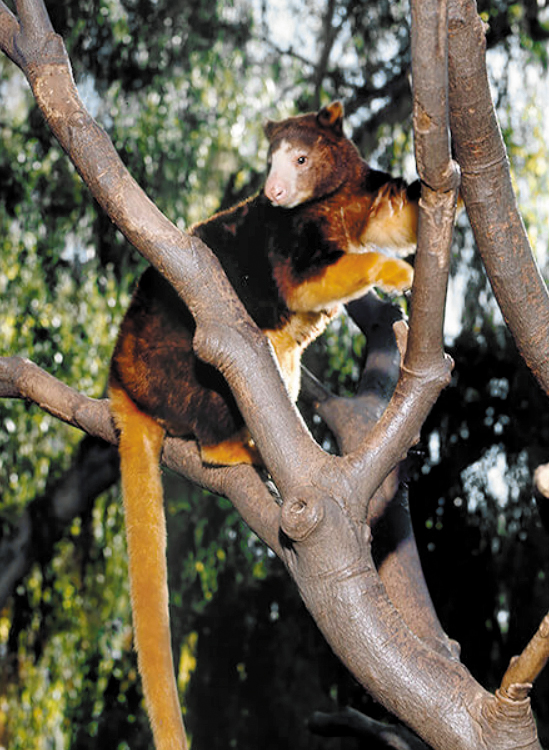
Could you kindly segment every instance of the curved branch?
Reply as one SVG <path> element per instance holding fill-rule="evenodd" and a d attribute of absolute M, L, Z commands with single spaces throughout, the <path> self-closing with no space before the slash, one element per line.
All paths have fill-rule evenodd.
<path fill-rule="evenodd" d="M 217 468 L 205 466 L 202 462 L 195 442 L 167 437 L 162 456 L 162 463 L 175 472 L 183 474 L 192 481 L 216 494 L 229 497 L 246 522 L 252 527 L 277 554 L 281 554 L 278 532 L 279 509 L 256 470 L 248 466 L 223 467 Z M 93 399 L 79 393 L 47 373 L 29 360 L 19 357 L 0 357 L 0 397 L 28 399 L 64 422 L 113 444 L 118 443 L 111 417 L 108 399 Z"/>
<path fill-rule="evenodd" d="M 0 357 L 0 398 L 20 398 L 32 401 L 45 411 L 66 423 L 84 430 L 89 434 L 112 443 L 117 443 L 115 432 L 108 409 L 108 399 L 93 399 L 83 396 L 26 358 L 15 356 L 10 357 Z"/>

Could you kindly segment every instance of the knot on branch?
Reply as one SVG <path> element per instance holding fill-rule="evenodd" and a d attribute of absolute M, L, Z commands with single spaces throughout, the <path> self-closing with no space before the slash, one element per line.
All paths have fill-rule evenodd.
<path fill-rule="evenodd" d="M 281 517 L 281 529 L 289 539 L 295 542 L 303 542 L 317 528 L 325 516 L 325 510 L 324 497 L 318 495 L 317 491 L 312 487 L 303 487 L 298 490 L 294 496 L 284 502 Z"/>
<path fill-rule="evenodd" d="M 507 700 L 514 704 L 526 701 L 533 686 L 532 683 L 517 683 L 509 685 L 508 688 L 496 690 L 496 697 L 504 701 Z"/>
<path fill-rule="evenodd" d="M 371 569 L 371 535 L 369 526 L 365 524 L 356 524 L 349 516 L 348 510 L 332 496 L 315 485 L 299 487 L 282 506 L 280 521 L 281 533 L 286 536 L 285 559 L 303 595 L 319 586 L 325 587 L 328 580 L 342 581 L 360 577 Z"/>
<path fill-rule="evenodd" d="M 482 701 L 480 720 L 483 739 L 486 747 L 496 747 L 500 750 L 516 750 L 516 748 L 539 748 L 531 715 L 531 703 L 524 690 L 525 686 L 516 686 L 515 698 L 505 695 L 499 690 L 492 696 Z"/>
<path fill-rule="evenodd" d="M 405 360 L 402 366 L 402 371 L 408 376 L 424 383 L 436 383 L 441 390 L 449 385 L 451 381 L 452 372 L 454 367 L 454 359 L 447 353 L 443 351 L 442 356 L 433 363 L 429 363 L 428 367 L 418 367 L 411 365 Z"/>
<path fill-rule="evenodd" d="M 430 169 L 428 174 L 422 175 L 421 180 L 422 186 L 428 190 L 422 190 L 422 200 L 424 205 L 435 201 L 439 203 L 442 200 L 446 199 L 451 205 L 454 201 L 461 184 L 461 169 L 458 163 L 453 159 L 449 159 L 444 166 L 437 169 Z"/>
<path fill-rule="evenodd" d="M 508 720 L 520 725 L 524 721 L 527 726 L 529 722 L 525 721 L 529 715 L 531 710 L 531 702 L 528 693 L 531 689 L 533 685 L 525 683 L 521 685 L 517 684 L 511 686 L 510 690 L 505 693 L 498 689 L 495 693 L 496 700 L 489 703 L 484 715 L 492 717 L 497 716 L 500 718 L 503 714 Z"/>

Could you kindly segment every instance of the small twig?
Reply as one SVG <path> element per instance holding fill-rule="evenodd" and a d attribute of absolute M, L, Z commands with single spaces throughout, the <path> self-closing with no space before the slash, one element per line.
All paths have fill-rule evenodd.
<path fill-rule="evenodd" d="M 505 696 L 513 699 L 516 693 L 512 688 L 523 685 L 528 693 L 536 678 L 543 669 L 549 659 L 549 612 L 544 618 L 536 633 L 520 655 L 513 657 L 502 679 L 500 690 Z"/>

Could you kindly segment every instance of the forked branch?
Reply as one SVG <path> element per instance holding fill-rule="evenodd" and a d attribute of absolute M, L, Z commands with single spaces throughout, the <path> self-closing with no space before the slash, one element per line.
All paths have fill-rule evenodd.
<path fill-rule="evenodd" d="M 196 319 L 198 353 L 225 373 L 262 454 L 283 496 L 282 510 L 270 499 L 258 474 L 247 466 L 216 470 L 203 468 L 193 445 L 167 442 L 165 455 L 169 461 L 171 451 L 190 477 L 230 497 L 244 516 L 283 559 L 296 580 L 305 601 L 330 644 L 356 677 L 382 704 L 408 724 L 436 750 L 491 750 L 540 749 L 528 703 L 487 694 L 448 650 L 437 651 L 415 635 L 388 596 L 371 556 L 371 531 L 364 519 L 371 496 L 416 438 L 424 418 L 449 377 L 450 364 L 442 349 L 442 324 L 455 193 L 455 173 L 448 155 L 446 105 L 446 67 L 444 5 L 436 0 L 415 0 L 414 33 L 419 22 L 426 34 L 420 45 L 414 42 L 414 67 L 419 54 L 429 59 L 416 78 L 416 127 L 419 133 L 418 159 L 424 190 L 421 206 L 420 234 L 412 316 L 403 371 L 386 414 L 356 450 L 342 458 L 327 456 L 314 442 L 287 397 L 268 346 L 234 294 L 215 259 L 202 244 L 180 232 L 158 211 L 125 170 L 108 138 L 85 110 L 75 88 L 63 43 L 52 31 L 42 0 L 18 0 L 18 20 L 0 3 L 0 46 L 25 73 L 49 125 L 105 211 L 141 253 L 165 275 L 184 298 Z M 86 406 L 73 396 L 74 422 L 84 428 L 86 414 L 108 409 L 105 403 Z M 426 95 L 429 66 L 434 70 L 432 95 Z M 231 321 L 230 334 L 220 329 L 219 321 Z M 66 416 L 61 405 L 48 404 L 60 416 Z M 11 383 L 4 392 L 13 397 L 15 388 Z"/>

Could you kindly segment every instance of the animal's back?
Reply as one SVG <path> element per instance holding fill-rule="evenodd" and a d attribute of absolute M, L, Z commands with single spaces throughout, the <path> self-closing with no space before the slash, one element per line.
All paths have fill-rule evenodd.
<path fill-rule="evenodd" d="M 282 209 L 273 208 L 265 196 L 261 194 L 233 208 L 215 215 L 208 220 L 193 227 L 189 233 L 197 236 L 211 248 L 219 260 L 231 284 L 256 324 L 262 329 L 277 327 L 288 311 L 274 278 L 268 251 L 270 239 L 278 225 L 289 222 Z"/>
<path fill-rule="evenodd" d="M 141 277 L 121 326 L 111 365 L 111 382 L 119 383 L 140 409 L 157 419 L 170 434 L 177 436 L 196 435 L 202 444 L 214 444 L 229 437 L 242 428 L 243 422 L 229 388 L 217 370 L 197 359 L 192 348 L 195 322 L 187 307 L 169 283 L 153 268 L 148 268 Z M 193 227 L 189 232 L 200 238 L 214 251 L 230 281 L 247 310 L 258 326 L 263 329 L 275 329 L 281 325 L 288 312 L 278 290 L 267 255 L 267 238 L 273 209 L 263 197 L 257 197 Z"/>
<path fill-rule="evenodd" d="M 192 346 L 195 324 L 190 312 L 169 283 L 152 267 L 145 271 L 140 279 L 121 327 L 111 366 L 111 381 L 120 385 L 143 412 L 152 416 L 171 434 L 177 436 L 200 435 L 207 441 L 211 430 L 214 443 L 222 434 L 228 436 L 242 427 L 242 420 L 230 391 L 221 375 L 212 367 L 196 358 Z M 213 423 L 209 427 L 209 414 Z"/>

